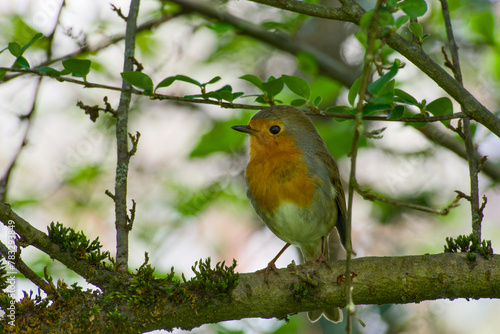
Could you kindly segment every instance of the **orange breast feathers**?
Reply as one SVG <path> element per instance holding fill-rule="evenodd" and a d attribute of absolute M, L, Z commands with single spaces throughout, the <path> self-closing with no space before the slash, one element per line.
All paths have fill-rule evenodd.
<path fill-rule="evenodd" d="M 311 175 L 308 170 L 301 150 L 296 148 L 294 139 L 288 136 L 264 142 L 259 138 L 251 136 L 250 141 L 250 160 L 245 175 L 247 179 L 249 191 L 254 200 L 261 210 L 271 213 L 278 209 L 282 202 L 290 202 L 294 203 L 301 208 L 308 207 L 312 204 L 315 196 L 316 187 L 321 185 L 322 183 L 319 177 Z"/>

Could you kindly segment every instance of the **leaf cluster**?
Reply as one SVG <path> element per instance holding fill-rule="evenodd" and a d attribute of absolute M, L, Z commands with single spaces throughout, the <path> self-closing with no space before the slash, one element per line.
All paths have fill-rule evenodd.
<path fill-rule="evenodd" d="M 32 68 L 28 61 L 24 56 L 25 51 L 43 37 L 43 33 L 37 32 L 29 42 L 22 46 L 18 43 L 14 41 L 9 43 L 7 48 L 0 51 L 0 53 L 6 50 L 8 50 L 16 59 L 11 68 L 18 68 L 31 69 L 55 77 L 71 74 L 76 77 L 82 77 L 86 82 L 86 78 L 90 71 L 91 64 L 90 60 L 70 58 L 63 60 L 62 63 L 63 69 L 60 71 L 51 67 L 44 66 Z M 0 80 L 7 73 L 4 71 L 0 71 Z"/>
<path fill-rule="evenodd" d="M 487 259 L 491 259 L 493 254 L 493 250 L 491 244 L 491 240 L 485 240 L 481 241 L 480 238 L 477 238 L 472 234 L 468 235 L 460 235 L 456 238 L 448 237 L 446 239 L 446 243 L 447 243 L 444 247 L 444 252 L 453 253 L 462 252 L 467 253 L 467 259 L 470 261 L 474 261 L 476 258 L 476 253 L 478 253 Z"/>
<path fill-rule="evenodd" d="M 109 251 L 100 252 L 102 247 L 103 247 L 99 241 L 99 237 L 91 241 L 84 235 L 83 231 L 75 232 L 73 228 L 65 227 L 60 223 L 55 224 L 52 222 L 47 228 L 50 240 L 59 246 L 62 251 L 69 251 L 72 256 L 79 260 L 86 259 L 92 264 L 98 264 L 105 259 L 109 257 Z"/>
<path fill-rule="evenodd" d="M 192 269 L 195 275 L 196 276 L 188 281 L 182 276 L 185 283 L 189 290 L 200 292 L 204 294 L 207 298 L 210 296 L 215 296 L 220 298 L 224 297 L 239 284 L 239 273 L 235 273 L 234 270 L 236 266 L 236 260 L 233 259 L 233 264 L 230 266 L 226 266 L 225 261 L 216 263 L 215 268 L 211 269 L 211 259 L 207 258 L 204 262 L 202 259 L 196 261 Z"/>

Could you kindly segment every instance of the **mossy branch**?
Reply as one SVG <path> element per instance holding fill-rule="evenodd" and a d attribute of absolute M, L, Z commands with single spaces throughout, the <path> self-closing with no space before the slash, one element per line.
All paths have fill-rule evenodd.
<path fill-rule="evenodd" d="M 111 285 L 115 284 L 123 278 L 100 264 L 91 264 L 91 261 L 85 257 L 79 259 L 72 254 L 71 250 L 65 250 L 63 246 L 56 243 L 46 234 L 32 226 L 32 225 L 12 211 L 9 205 L 4 203 L 0 203 L 0 220 L 7 226 L 11 226 L 19 236 L 23 245 L 32 245 L 47 254 L 52 258 L 58 260 L 70 269 L 84 278 L 90 283 L 104 289 Z M 9 224 L 8 221 L 13 221 L 13 224 Z"/>
<path fill-rule="evenodd" d="M 345 270 L 345 261 L 337 261 L 331 264 L 332 270 L 322 267 L 315 272 L 315 265 L 299 266 L 291 265 L 270 275 L 266 284 L 263 273 L 233 274 L 230 267 L 221 266 L 211 269 L 200 263 L 201 275 L 209 280 L 196 279 L 183 283 L 174 278 L 173 273 L 162 279 L 155 279 L 152 275 L 154 269 L 147 264 L 141 267 L 132 284 L 121 290 L 119 294 L 97 294 L 63 286 L 61 292 L 65 299 L 39 309 L 33 306 L 33 321 L 40 320 L 43 332 L 64 332 L 71 328 L 80 332 L 104 332 L 111 327 L 125 333 L 148 331 L 159 329 L 171 330 L 175 328 L 191 329 L 209 323 L 253 317 L 286 319 L 290 314 L 331 306 L 345 306 L 345 282 L 342 277 Z M 500 255 L 493 255 L 489 261 L 480 256 L 473 260 L 467 259 L 465 254 L 445 254 L 391 257 L 370 257 L 353 259 L 351 263 L 353 292 L 352 298 L 355 304 L 394 304 L 416 303 L 426 300 L 466 298 L 500 298 Z M 233 285 L 221 294 L 218 288 L 214 290 L 210 285 L 214 282 L 219 282 L 221 277 L 226 277 L 228 282 L 232 281 Z M 23 330 L 23 317 L 16 317 L 16 329 Z"/>

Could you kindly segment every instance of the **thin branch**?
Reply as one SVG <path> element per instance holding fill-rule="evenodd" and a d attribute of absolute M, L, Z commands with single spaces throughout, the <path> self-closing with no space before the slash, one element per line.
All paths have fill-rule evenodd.
<path fill-rule="evenodd" d="M 88 45 L 88 44 L 72 52 L 60 57 L 52 59 L 48 59 L 45 61 L 33 67 L 33 68 L 49 66 L 53 64 L 69 58 L 77 57 L 87 53 L 96 53 L 110 46 L 120 42 L 125 39 L 125 34 L 120 34 L 118 35 L 112 36 L 94 46 Z M 137 28 L 137 32 L 151 30 L 172 19 L 180 16 L 186 13 L 182 11 L 172 14 L 166 15 L 154 20 L 149 21 L 142 24 Z M 7 76 L 0 80 L 0 84 L 9 81 L 18 77 L 26 73 L 19 71 L 20 73 L 15 75 Z"/>
<path fill-rule="evenodd" d="M 424 127 L 416 129 L 430 140 L 436 144 L 441 146 L 449 150 L 465 160 L 467 159 L 467 155 L 466 151 L 462 142 L 453 136 L 449 135 L 443 131 L 438 127 L 432 124 L 428 124 Z M 481 170 L 483 174 L 489 176 L 492 180 L 496 181 L 500 181 L 500 168 L 496 164 L 489 161 L 484 161 Z M 476 152 L 476 157 L 480 156 Z"/>
<path fill-rule="evenodd" d="M 201 1 L 183 0 L 170 0 L 188 10 L 194 11 L 207 17 L 228 23 L 238 29 L 241 34 L 247 35 L 270 45 L 276 48 L 294 55 L 305 53 L 312 55 L 316 60 L 320 73 L 328 76 L 349 87 L 359 75 L 356 71 L 350 70 L 342 63 L 323 52 L 282 32 L 271 32 L 264 29 L 257 25 L 234 16 L 220 9 L 215 8 L 213 5 L 204 5 Z M 296 6 L 310 6 L 307 2 L 293 1 Z M 343 14 L 339 16 L 333 14 L 333 17 L 340 17 L 346 19 L 349 17 Z"/>
<path fill-rule="evenodd" d="M 26 128 L 23 135 L 23 138 L 12 160 L 0 181 L 0 201 L 5 203 L 7 196 L 8 186 L 11 174 L 18 160 L 23 149 L 26 145 L 28 136 L 31 128 L 32 117 L 35 111 L 38 94 L 40 89 L 43 77 L 39 76 L 36 84 L 34 94 L 32 99 L 30 111 L 27 114 L 20 117 L 21 120 L 26 122 Z M 63 1 L 60 7 L 51 33 L 47 36 L 48 40 L 48 45 L 46 51 L 46 56 L 49 61 L 52 56 L 52 49 L 55 33 L 57 29 L 62 12 L 62 11 L 65 6 L 65 1 Z"/>
<path fill-rule="evenodd" d="M 346 292 L 348 303 L 347 307 L 348 313 L 347 325 L 346 329 L 348 333 L 351 333 L 352 325 L 352 316 L 355 312 L 355 306 L 352 299 L 351 261 L 352 253 L 352 246 L 351 233 L 354 189 L 356 184 L 356 167 L 358 148 L 359 136 L 362 129 L 362 120 L 363 106 L 372 64 L 374 57 L 374 48 L 377 35 L 377 31 L 379 16 L 382 0 L 378 0 L 376 5 L 371 23 L 367 33 L 367 49 L 365 55 L 362 77 L 359 90 L 354 130 L 350 154 L 351 160 L 351 166 L 349 179 L 348 200 L 347 226 L 346 230 L 347 234 L 347 254 L 345 276 L 346 274 Z"/>
<path fill-rule="evenodd" d="M 69 77 L 57 77 L 31 69 L 21 69 L 5 67 L 0 67 L 0 71 L 15 72 L 31 73 L 36 75 L 50 77 L 61 82 L 68 82 L 84 86 L 84 88 L 96 88 L 124 92 L 129 92 L 133 94 L 144 96 L 143 92 L 132 87 L 128 89 L 80 80 Z M 216 105 L 222 108 L 235 109 L 246 109 L 259 110 L 265 107 L 261 105 L 255 105 L 225 102 L 207 99 L 186 99 L 181 96 L 177 96 L 161 94 L 156 94 L 150 97 L 151 100 L 170 100 L 180 102 Z M 465 117 L 466 113 L 454 113 L 448 115 L 424 117 L 403 117 L 399 119 L 389 119 L 385 116 L 363 116 L 362 120 L 392 122 L 403 122 L 407 123 L 424 122 L 436 122 L 446 120 L 457 119 Z M 305 112 L 312 116 L 320 116 L 344 119 L 355 119 L 355 115 L 349 114 L 322 112 L 320 114 L 311 112 Z M 90 107 L 96 110 L 110 112 L 114 117 L 114 111 L 107 106 L 105 108 L 97 107 Z M 89 106 L 85 106 L 83 103 L 78 106 L 85 110 Z"/>
<path fill-rule="evenodd" d="M 50 256 L 52 258 L 57 260 L 63 264 L 69 269 L 80 275 L 90 283 L 104 290 L 109 286 L 115 284 L 120 281 L 126 280 L 126 276 L 122 274 L 118 274 L 102 266 L 97 266 L 91 265 L 85 260 L 77 260 L 67 252 L 62 252 L 58 246 L 52 242 L 48 235 L 35 228 L 25 220 L 19 216 L 12 210 L 8 204 L 0 203 L 0 220 L 7 226 L 12 227 L 17 234 L 21 237 L 23 243 L 34 246 Z"/>
<path fill-rule="evenodd" d="M 470 128 L 470 122 L 469 118 L 463 118 L 463 128 L 467 159 L 469 165 L 470 187 L 471 194 L 470 199 L 472 222 L 472 229 L 474 237 L 481 239 L 481 232 L 482 212 L 479 207 L 478 160 Z M 455 78 L 462 87 L 463 85 L 462 74 L 461 72 L 459 59 L 458 48 L 454 38 L 451 20 L 448 7 L 447 0 L 441 0 L 442 10 L 444 20 L 448 39 L 448 44 L 450 49 L 452 60 L 452 68 Z M 462 111 L 465 111 L 465 106 L 461 104 Z"/>
<path fill-rule="evenodd" d="M 117 159 L 114 200 L 115 204 L 115 214 L 116 218 L 115 225 L 117 233 L 116 237 L 117 247 L 116 257 L 119 271 L 124 272 L 128 272 L 128 242 L 129 226 L 127 208 L 127 182 L 130 157 L 128 147 L 128 113 L 130 105 L 132 93 L 130 91 L 131 87 L 129 83 L 124 80 L 122 82 L 122 90 L 119 105 L 116 111 L 116 128 L 117 150 Z M 140 0 L 131 0 L 129 12 L 127 18 L 124 59 L 123 72 L 133 71 L 135 48 L 135 38 L 137 30 L 137 19 Z"/>
<path fill-rule="evenodd" d="M 38 287 L 43 290 L 52 300 L 56 294 L 55 288 L 41 278 L 30 268 L 26 264 L 20 257 L 20 254 L 16 254 L 14 260 L 11 260 L 11 257 L 9 256 L 9 249 L 4 243 L 0 241 L 0 252 L 8 263 L 13 265 L 17 270 Z M 19 248 L 17 252 L 20 252 Z"/>
<path fill-rule="evenodd" d="M 444 208 L 439 210 L 424 206 L 416 204 L 409 203 L 386 197 L 375 194 L 365 189 L 363 189 L 356 183 L 355 189 L 364 199 L 372 201 L 378 201 L 390 204 L 397 207 L 405 207 L 411 209 L 420 211 L 444 216 L 448 214 L 454 208 L 458 206 L 458 201 L 462 198 L 458 196 L 455 200 Z"/>

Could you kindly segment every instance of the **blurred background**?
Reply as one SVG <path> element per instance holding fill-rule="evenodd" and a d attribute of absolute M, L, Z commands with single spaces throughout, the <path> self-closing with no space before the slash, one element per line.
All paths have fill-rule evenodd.
<path fill-rule="evenodd" d="M 234 125 L 245 124 L 256 111 L 225 109 L 215 106 L 167 101 L 152 101 L 142 96 L 133 96 L 128 132 L 141 132 L 138 152 L 132 159 L 129 174 L 129 199 L 137 202 L 136 217 L 130 240 L 130 267 L 133 271 L 142 264 L 147 252 L 158 276 L 168 273 L 173 265 L 178 275 L 192 276 L 191 267 L 198 259 L 212 257 L 212 262 L 237 260 L 239 272 L 252 272 L 265 267 L 284 244 L 260 221 L 247 200 L 243 172 L 246 165 L 248 144 L 245 137 L 229 128 Z M 0 173 L 5 173 L 18 151 L 26 135 L 25 145 L 11 174 L 6 200 L 18 214 L 43 232 L 52 220 L 82 231 L 91 239 L 97 238 L 115 256 L 114 202 L 103 192 L 114 189 L 115 147 L 113 118 L 101 114 L 95 123 L 76 106 L 77 101 L 102 107 L 105 95 L 113 107 L 118 107 L 118 92 L 73 85 L 45 77 L 38 88 L 37 77 L 25 75 L 0 83 Z M 322 96 L 321 110 L 332 105 L 348 105 L 348 87 L 320 72 L 315 61 L 306 55 L 295 56 L 243 34 L 229 25 L 191 13 L 174 17 L 154 29 L 140 32 L 137 37 L 136 58 L 156 84 L 166 77 L 183 74 L 205 83 L 217 75 L 223 77 L 214 87 L 230 86 L 248 95 L 260 92 L 238 77 L 250 73 L 265 79 L 284 74 L 301 76 L 309 82 L 313 96 Z M 112 4 L 128 13 L 128 1 L 66 1 L 65 7 L 60 0 L 0 1 L 0 50 L 14 40 L 24 46 L 37 31 L 46 35 L 24 55 L 33 67 L 47 59 L 47 48 L 51 45 L 51 59 L 61 58 L 86 46 L 90 49 L 80 57 L 92 60 L 92 70 L 86 80 L 120 87 L 123 59 L 123 42 L 110 43 L 113 37 L 123 34 L 125 24 L 111 8 Z M 381 139 L 361 139 L 358 160 L 357 179 L 362 186 L 383 195 L 439 209 L 446 207 L 456 196 L 454 189 L 469 193 L 468 167 L 466 161 L 447 149 L 429 140 L 417 129 L 398 122 L 365 122 L 369 131 L 386 127 Z M 446 237 L 471 234 L 470 206 L 464 200 L 445 217 L 364 200 L 355 194 L 353 216 L 353 246 L 359 256 L 395 256 L 442 252 Z M 357 311 L 368 327 L 355 327 L 354 333 L 496 333 L 500 325 L 500 302 L 496 300 L 440 300 L 406 305 L 358 306 Z M 497 1 L 450 0 L 449 5 L 460 53 L 465 85 L 486 107 L 499 114 L 500 42 L 496 40 L 500 7 Z M 336 59 L 353 77 L 343 77 L 344 83 L 354 81 L 359 75 L 365 49 L 356 36 L 357 28 L 351 24 L 310 18 L 245 1 L 200 1 L 272 31 L 280 30 Z M 334 325 L 324 321 L 311 325 L 304 314 L 289 316 L 290 322 L 264 319 L 248 319 L 203 326 L 192 331 L 198 333 L 344 333 L 345 324 Z M 315 117 L 314 122 L 339 165 L 346 189 L 350 163 L 348 156 L 352 137 L 352 122 Z M 398 87 L 410 93 L 418 100 L 430 101 L 446 95 L 439 87 L 400 55 L 384 48 L 384 60 L 398 58 L 407 64 L 396 76 Z M 500 198 L 498 181 L 481 173 L 480 192 L 488 197 L 483 220 L 483 239 L 492 240 L 493 249 L 500 241 Z M 420 21 L 428 37 L 422 46 L 438 63 L 443 64 L 441 50 L 446 40 L 439 1 L 427 1 L 429 11 Z M 44 266 L 53 277 L 85 285 L 85 281 L 32 247 L 23 251 L 24 260 L 42 275 Z M 486 155 L 495 168 L 500 169 L 500 140 L 481 126 L 473 127 L 474 137 L 481 155 Z M 139 23 L 158 19 L 163 15 L 178 12 L 179 8 L 171 3 L 150 0 L 141 2 Z M 159 89 L 158 93 L 180 96 L 199 94 L 197 86 L 176 81 L 172 86 Z M 276 263 L 279 268 L 299 259 L 298 249 L 289 249 Z M 10 67 L 15 59 L 6 51 L 0 54 L 0 66 Z M 37 289 L 20 277 L 17 294 L 21 299 L 23 290 Z M 297 96 L 285 89 L 277 98 L 287 104 Z M 432 124 L 444 135 L 459 138 L 441 124 Z M 234 102 L 254 104 L 255 97 L 247 97 Z M 375 1 L 359 1 L 366 9 L 372 8 Z M 0 226 L 0 239 L 7 240 L 6 228 Z M 336 1 L 319 1 L 325 5 L 337 6 Z M 60 17 L 52 42 L 49 37 Z M 51 66 L 61 69 L 59 61 Z"/>

